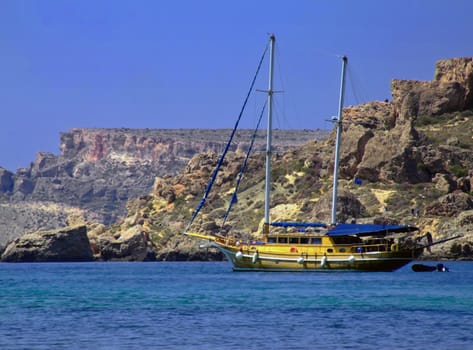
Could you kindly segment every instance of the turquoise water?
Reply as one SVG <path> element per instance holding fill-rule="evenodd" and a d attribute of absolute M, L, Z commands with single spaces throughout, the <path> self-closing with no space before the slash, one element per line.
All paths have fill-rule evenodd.
<path fill-rule="evenodd" d="M 473 349 L 473 262 L 447 262 L 450 272 L 413 273 L 409 266 L 392 273 L 234 273 L 228 263 L 208 263 L 71 263 L 37 264 L 0 264 L 0 349 L 294 349 L 379 349 L 390 348 L 413 349 Z"/>

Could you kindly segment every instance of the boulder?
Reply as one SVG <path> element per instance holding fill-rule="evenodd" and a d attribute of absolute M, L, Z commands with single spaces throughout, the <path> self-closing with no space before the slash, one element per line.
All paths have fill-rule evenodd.
<path fill-rule="evenodd" d="M 470 177 L 462 177 L 457 179 L 457 183 L 456 184 L 457 188 L 461 190 L 462 192 L 469 193 L 471 192 L 471 181 Z"/>
<path fill-rule="evenodd" d="M 164 246 L 160 246 L 157 252 L 156 260 L 161 261 L 221 261 L 225 259 L 224 255 L 219 251 L 214 248 L 209 247 L 205 249 L 201 248 L 202 241 L 193 239 L 188 237 L 184 238 L 183 237 L 175 236 L 168 241 Z"/>
<path fill-rule="evenodd" d="M 441 197 L 434 203 L 426 207 L 426 215 L 433 215 L 445 217 L 451 217 L 459 214 L 465 211 L 473 209 L 473 198 L 469 194 L 456 190 L 458 191 L 453 192 Z"/>
<path fill-rule="evenodd" d="M 76 227 L 69 227 L 46 231 L 40 231 L 32 233 L 28 233 L 16 239 L 8 245 L 2 255 L 1 260 L 4 262 L 56 262 L 89 261 L 93 260 L 92 252 L 87 235 L 87 230 L 85 226 L 80 226 Z"/>
<path fill-rule="evenodd" d="M 366 216 L 367 212 L 365 207 L 361 203 L 355 196 L 354 194 L 347 190 L 339 190 L 337 198 L 337 222 L 350 222 L 359 218 Z M 326 193 L 321 199 L 315 203 L 310 216 L 315 219 L 315 221 L 329 222 L 331 217 L 331 210 L 332 200 L 331 193 Z"/>
<path fill-rule="evenodd" d="M 446 174 L 443 174 L 437 173 L 431 181 L 435 184 L 435 188 L 441 192 L 445 193 L 446 194 L 450 193 L 454 190 L 456 189 L 456 184 L 450 176 Z"/>
<path fill-rule="evenodd" d="M 112 236 L 106 235 L 99 236 L 96 240 L 97 248 L 100 253 L 100 258 L 107 261 L 144 261 L 155 260 L 155 255 L 152 243 L 149 238 L 149 235 L 141 230 L 140 226 L 136 225 L 126 231 L 118 233 Z"/>

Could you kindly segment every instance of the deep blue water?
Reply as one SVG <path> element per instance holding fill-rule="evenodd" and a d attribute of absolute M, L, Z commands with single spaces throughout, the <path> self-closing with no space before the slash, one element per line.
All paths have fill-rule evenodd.
<path fill-rule="evenodd" d="M 229 263 L 208 263 L 90 263 L 0 264 L 0 349 L 363 349 L 473 349 L 473 262 L 449 262 L 450 273 L 414 273 L 409 266 L 392 273 L 286 273 L 232 272 Z"/>

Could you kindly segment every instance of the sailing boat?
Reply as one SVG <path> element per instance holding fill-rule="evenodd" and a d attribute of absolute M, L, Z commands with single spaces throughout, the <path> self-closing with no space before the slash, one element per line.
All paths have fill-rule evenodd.
<path fill-rule="evenodd" d="M 330 224 L 307 222 L 270 222 L 270 189 L 272 106 L 273 102 L 273 71 L 275 36 L 270 36 L 269 84 L 267 102 L 268 117 L 267 126 L 265 205 L 263 240 L 249 242 L 219 234 L 207 235 L 188 231 L 190 223 L 185 233 L 186 235 L 207 240 L 206 247 L 214 247 L 221 251 L 231 263 L 234 271 L 338 271 L 342 270 L 367 271 L 395 271 L 420 256 L 425 248 L 434 244 L 430 238 L 426 244 L 422 244 L 419 238 L 412 238 L 420 230 L 416 227 L 405 225 L 349 224 L 337 223 L 336 212 L 339 157 L 342 128 L 342 115 L 347 57 L 342 57 L 342 73 L 338 115 L 334 121 L 337 127 L 335 155 L 331 220 Z M 211 186 L 211 182 L 199 206 L 202 206 Z M 215 180 L 216 171 L 213 176 Z"/>

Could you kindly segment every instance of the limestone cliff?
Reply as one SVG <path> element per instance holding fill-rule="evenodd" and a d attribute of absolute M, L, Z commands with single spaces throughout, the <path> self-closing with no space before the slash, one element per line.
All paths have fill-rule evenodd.
<path fill-rule="evenodd" d="M 473 201 L 471 195 L 473 175 L 473 106 L 471 96 L 473 89 L 473 58 L 438 61 L 434 80 L 427 82 L 392 80 L 392 101 L 376 102 L 345 108 L 342 141 L 338 216 L 341 221 L 355 219 L 361 222 L 398 222 L 412 224 L 432 233 L 438 240 L 461 232 L 466 236 L 460 244 L 467 246 L 473 244 Z M 157 256 L 161 259 L 193 259 L 197 243 L 181 236 L 193 210 L 199 201 L 218 157 L 209 155 L 196 155 L 180 173 L 173 177 L 157 179 L 152 195 L 128 202 L 129 218 L 113 227 L 114 232 L 137 225 L 150 236 L 157 248 Z M 275 157 L 273 162 L 272 211 L 271 220 L 329 220 L 334 134 L 324 142 L 309 142 Z M 247 176 L 241 185 L 237 205 L 224 226 L 221 220 L 231 198 L 232 180 L 238 171 L 237 163 L 243 160 L 238 153 L 231 153 L 215 183 L 216 190 L 207 199 L 209 204 L 194 223 L 192 230 L 209 234 L 217 231 L 232 234 L 247 232 L 257 236 L 261 230 L 261 220 L 263 216 L 263 157 L 257 154 L 248 164 Z M 449 256 L 448 251 L 441 247 L 437 251 L 443 250 L 443 256 Z M 451 131 L 455 136 L 445 138 Z M 363 184 L 353 182 L 357 177 Z"/>
<path fill-rule="evenodd" d="M 164 176 L 174 175 L 188 163 L 192 156 L 198 153 L 221 152 L 230 134 L 228 129 L 209 130 L 201 129 L 73 129 L 60 135 L 60 155 L 55 155 L 50 153 L 40 152 L 28 168 L 19 169 L 15 174 L 0 167 L 0 246 L 24 232 L 39 229 L 49 229 L 66 225 L 71 219 L 71 209 L 81 213 L 83 221 L 110 224 L 126 213 L 125 207 L 127 200 L 147 194 L 151 191 L 156 176 Z M 327 132 L 319 130 L 276 130 L 275 145 L 276 151 L 281 152 L 310 140 L 326 137 Z M 232 147 L 233 151 L 243 151 L 248 147 L 250 130 L 241 130 L 237 135 Z M 265 142 L 264 135 L 256 139 L 256 147 L 261 150 Z M 52 208 L 58 210 L 53 214 Z"/>
<path fill-rule="evenodd" d="M 355 176 L 372 181 L 389 181 L 415 183 L 430 182 L 435 174 L 446 170 L 448 166 L 445 162 L 439 169 L 438 159 L 443 159 L 443 150 L 439 149 L 434 151 L 437 162 L 431 160 L 432 156 L 429 141 L 424 139 L 415 126 L 418 121 L 426 116 L 433 117 L 452 112 L 459 112 L 473 109 L 472 93 L 473 89 L 473 58 L 461 58 L 460 59 L 444 60 L 438 62 L 434 79 L 429 82 L 398 80 L 392 80 L 392 102 L 374 102 L 345 109 L 345 119 L 349 122 L 345 125 L 344 140 L 342 154 L 344 161 L 342 172 L 347 178 Z"/>
<path fill-rule="evenodd" d="M 342 140 L 338 218 L 342 221 L 355 219 L 361 222 L 398 222 L 415 225 L 441 239 L 461 232 L 466 236 L 453 247 L 438 247 L 436 251 L 445 256 L 472 258 L 473 204 L 471 193 L 473 177 L 473 58 L 461 58 L 438 61 L 433 81 L 426 82 L 392 80 L 392 101 L 374 102 L 345 108 Z M 198 243 L 181 235 L 203 193 L 228 132 L 181 130 L 170 131 L 140 130 L 74 129 L 61 135 L 61 152 L 59 156 L 40 152 L 29 168 L 19 170 L 15 175 L 0 168 L 0 197 L 6 208 L 26 202 L 67 204 L 67 208 L 80 208 L 88 221 L 112 222 L 124 212 L 125 202 L 128 216 L 110 226 L 89 234 L 95 256 L 99 259 L 143 260 L 155 257 L 161 260 L 184 260 L 222 258 L 198 249 Z M 315 133 L 290 134 L 279 131 L 275 138 L 278 148 L 273 160 L 272 179 L 271 220 L 329 220 L 334 136 L 318 142 Z M 242 151 L 248 144 L 238 140 L 226 159 L 204 208 L 192 227 L 193 231 L 211 233 L 245 234 L 250 238 L 261 233 L 263 206 L 264 154 L 258 151 L 250 160 L 241 185 L 237 204 L 224 226 L 222 219 L 231 197 L 231 192 L 243 158 Z M 255 149 L 262 150 L 264 142 L 261 138 Z M 66 221 L 78 213 L 60 218 Z"/>

